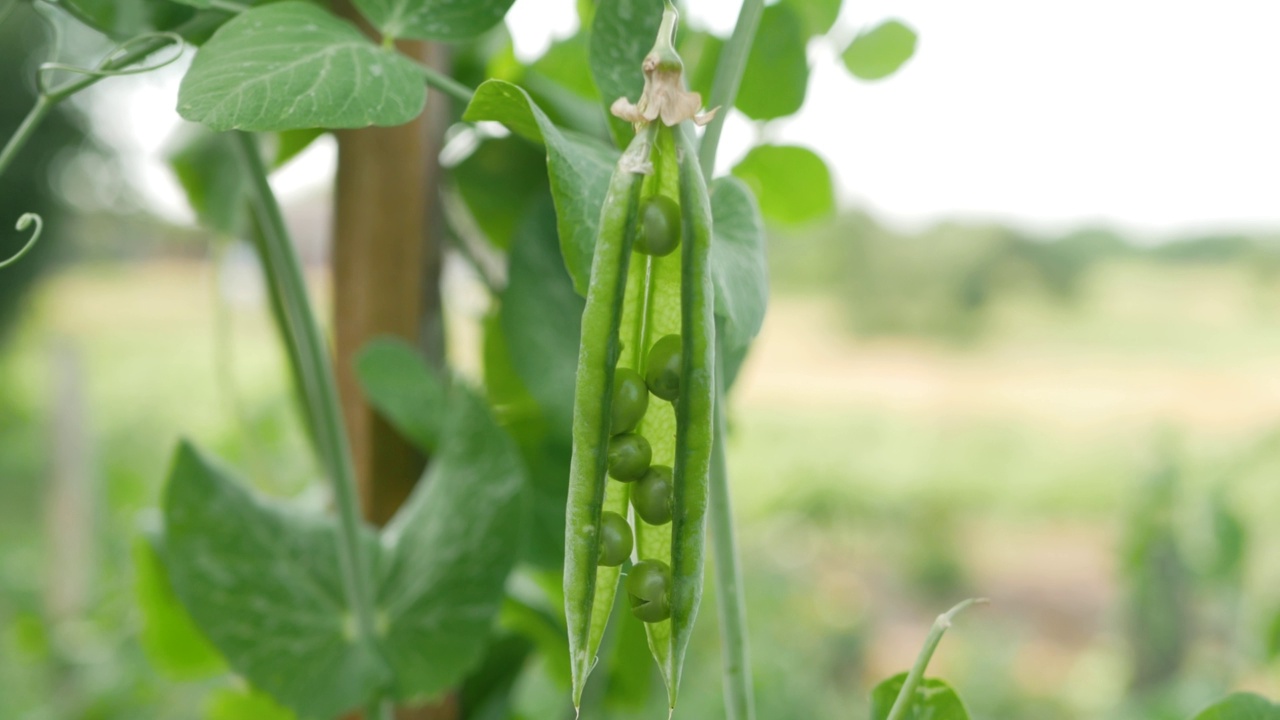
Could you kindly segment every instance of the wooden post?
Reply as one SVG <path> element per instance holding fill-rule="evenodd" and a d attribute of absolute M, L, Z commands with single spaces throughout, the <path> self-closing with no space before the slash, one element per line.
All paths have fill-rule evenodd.
<path fill-rule="evenodd" d="M 403 503 L 424 471 L 427 460 L 373 412 L 361 393 L 354 372 L 354 357 L 369 340 L 379 336 L 397 336 L 422 349 L 429 362 L 443 366 L 443 325 L 441 317 L 440 280 L 443 229 L 439 209 L 439 155 L 449 115 L 448 97 L 430 91 L 426 112 L 412 123 L 392 128 L 371 128 L 338 132 L 338 161 L 332 262 L 336 369 L 365 518 L 376 525 L 385 524 Z M 398 710 L 398 720 L 455 720 L 459 715 L 456 696 L 451 694 L 434 706 Z M 397 49 L 447 73 L 449 56 L 444 46 L 419 42 L 398 42 Z M 359 21 L 358 13 L 345 0 L 335 4 L 338 13 Z"/>

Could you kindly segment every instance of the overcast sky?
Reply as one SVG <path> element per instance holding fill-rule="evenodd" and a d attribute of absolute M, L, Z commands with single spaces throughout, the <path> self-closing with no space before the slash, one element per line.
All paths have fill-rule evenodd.
<path fill-rule="evenodd" d="M 833 34 L 842 43 L 861 27 L 894 16 L 915 27 L 920 37 L 917 54 L 895 77 L 876 83 L 855 82 L 839 64 L 837 44 L 819 40 L 809 50 L 813 71 L 806 105 L 798 116 L 763 128 L 764 137 L 774 141 L 803 144 L 820 152 L 832 166 L 843 205 L 864 207 L 898 224 L 914 225 L 954 217 L 996 219 L 1052 231 L 1098 222 L 1157 236 L 1221 229 L 1280 226 L 1280 18 L 1277 0 L 1156 1 L 1152 0 L 848 0 Z M 509 18 L 520 56 L 535 57 L 551 39 L 575 30 L 574 0 L 517 0 Z M 137 107 L 125 113 L 128 141 L 153 150 L 172 124 L 176 89 L 154 80 L 131 100 Z M 727 33 L 732 26 L 738 0 L 688 0 L 692 20 Z M 729 122 L 720 159 L 726 170 L 761 131 L 736 116 Z M 322 148 L 280 180 L 287 186 L 306 183 L 332 162 L 332 148 Z M 144 171 L 162 204 L 178 204 L 157 166 Z"/>

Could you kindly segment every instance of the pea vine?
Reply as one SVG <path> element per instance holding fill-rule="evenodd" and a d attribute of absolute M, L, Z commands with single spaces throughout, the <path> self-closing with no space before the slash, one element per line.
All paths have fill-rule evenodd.
<path fill-rule="evenodd" d="M 110 3 L 70 0 L 57 6 L 120 43 L 91 68 L 48 61 L 37 70 L 38 100 L 0 151 L 0 174 L 10 167 L 53 107 L 99 81 L 167 66 L 190 44 L 199 48 L 176 97 L 180 115 L 222 135 L 201 135 L 194 175 L 231 169 L 219 204 L 187 187 L 203 222 L 254 238 L 308 432 L 335 501 L 333 517 L 258 497 L 233 469 L 188 440 L 176 447 L 163 502 L 165 524 L 154 549 L 159 581 L 231 670 L 299 716 L 332 718 L 354 710 L 385 720 L 401 705 L 447 694 L 496 651 L 495 628 L 567 641 L 544 652 L 564 669 L 574 708 L 592 710 L 588 673 L 633 671 L 645 658 L 609 646 L 635 620 L 666 683 L 669 713 L 675 714 L 683 660 L 698 610 L 709 531 L 720 628 L 725 715 L 733 720 L 756 718 L 741 565 L 733 527 L 725 405 L 763 318 L 767 297 L 763 222 L 808 215 L 770 202 L 770 168 L 823 161 L 806 148 L 761 145 L 725 178 L 714 174 L 723 122 L 735 107 L 761 123 L 794 112 L 804 100 L 807 39 L 827 33 L 836 16 L 828 7 L 802 15 L 791 3 L 744 0 L 730 38 L 700 37 L 718 50 L 686 69 L 670 1 L 616 0 L 587 9 L 586 96 L 551 91 L 535 69 L 504 73 L 496 52 L 465 82 L 396 51 L 400 39 L 471 43 L 500 25 L 513 0 L 480 0 L 446 7 L 417 0 L 353 0 L 377 38 L 313 2 L 138 1 L 146 12 L 122 21 Z M 485 373 L 509 379 L 482 389 L 431 366 L 403 343 L 373 342 L 359 357 L 356 370 L 368 399 L 403 436 L 432 458 L 430 469 L 390 523 L 378 530 L 362 522 L 353 464 L 329 351 L 269 177 L 268 140 L 296 151 L 327 130 L 399 125 L 419 117 L 434 91 L 463 104 L 457 126 L 501 122 L 511 137 L 486 138 L 504 159 L 523 157 L 537 170 L 527 187 L 463 163 L 453 169 L 459 197 L 491 251 L 506 253 L 508 282 L 491 284 L 497 311 L 486 324 Z M 875 687 L 870 715 L 878 720 L 966 720 L 969 713 L 953 687 L 924 673 L 943 635 L 971 599 L 938 617 L 913 668 Z M 855 38 L 841 55 L 855 77 L 877 79 L 893 73 L 914 51 L 915 33 L 892 20 Z M 1259 696 L 1236 693 L 1198 715 L 1197 720 L 1274 719 L 1280 710 Z M 16 224 L 33 235 L 0 269 L 20 260 L 42 237 L 43 220 L 28 212 Z M 781 61 L 755 41 L 786 33 L 800 50 Z M 753 85 L 752 71 L 798 69 L 799 82 Z M 833 207 L 829 178 L 816 213 Z M 619 586 L 630 613 L 613 613 Z M 520 207 L 514 219 L 494 208 Z"/>

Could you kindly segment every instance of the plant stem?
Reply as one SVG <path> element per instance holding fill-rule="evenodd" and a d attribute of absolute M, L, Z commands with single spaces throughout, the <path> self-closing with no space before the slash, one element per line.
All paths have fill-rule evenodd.
<path fill-rule="evenodd" d="M 747 60 L 764 8 L 764 0 L 743 0 L 734 31 L 724 47 L 718 62 L 708 106 L 720 109 L 705 130 L 699 152 L 699 163 L 704 176 L 709 182 L 714 172 L 717 149 L 724 122 L 736 99 L 736 95 L 740 87 Z"/>
<path fill-rule="evenodd" d="M 19 127 L 0 152 L 0 174 L 1 176 L 18 152 L 35 132 L 39 124 L 50 111 L 54 104 L 47 96 L 40 96 Z"/>
<path fill-rule="evenodd" d="M 311 308 L 299 260 L 286 228 L 281 211 L 268 181 L 266 168 L 253 135 L 237 132 L 234 137 L 250 183 L 251 201 L 262 233 L 261 258 L 274 293 L 278 295 L 283 323 L 282 329 L 300 388 L 305 411 L 310 419 L 323 467 L 332 481 L 339 518 L 338 557 L 346 596 L 355 614 L 360 638 L 373 650 L 377 647 L 370 565 L 360 538 L 361 526 L 353 466 L 338 402 L 337 390 L 328 350 Z M 391 717 L 380 706 L 381 698 L 370 704 L 369 718 Z"/>
<path fill-rule="evenodd" d="M 928 664 L 947 629 L 951 627 L 953 619 L 957 614 L 973 604 L 984 604 L 988 601 L 984 598 L 964 600 L 937 618 L 915 663 L 909 672 L 886 720 L 903 720 L 910 707 L 914 694 L 922 679 Z"/>
<path fill-rule="evenodd" d="M 2 175 L 19 151 L 34 133 L 39 124 L 55 105 L 108 76 L 97 74 L 89 74 L 66 82 L 40 96 L 15 133 L 0 151 L 0 175 Z M 104 64 L 99 70 L 110 72 L 123 69 L 140 61 L 157 51 L 173 43 L 170 35 L 159 35 L 150 39 L 138 42 L 135 48 Z M 224 19 L 212 13 L 201 13 L 174 31 L 179 34 L 200 34 L 216 27 Z"/>
<path fill-rule="evenodd" d="M 422 63 L 417 63 L 419 71 L 423 74 L 426 84 L 449 95 L 465 104 L 469 103 L 474 95 L 474 90 L 446 75 Z"/>
<path fill-rule="evenodd" d="M 715 566 L 715 587 L 721 627 L 724 690 L 727 718 L 731 720 L 755 720 L 753 682 L 747 633 L 745 598 L 734 525 L 725 447 L 727 436 L 724 412 L 726 393 L 724 386 L 724 348 L 717 328 L 717 377 L 714 410 L 714 433 L 710 474 L 710 494 L 709 509 Z M 708 105 L 721 108 L 705 130 L 698 153 L 700 169 L 709 185 L 713 177 L 717 148 L 724 122 L 735 100 L 764 6 L 763 0 L 744 0 L 734 30 L 719 59 Z"/>
<path fill-rule="evenodd" d="M 713 545 L 716 595 L 721 627 L 724 689 L 727 718 L 734 720 L 755 720 L 753 685 L 746 622 L 745 594 L 741 576 L 741 567 L 733 523 L 725 444 L 727 436 L 724 415 L 724 354 L 719 332 L 717 332 L 716 395 L 714 405 L 714 433 L 710 471 L 710 520 Z"/>

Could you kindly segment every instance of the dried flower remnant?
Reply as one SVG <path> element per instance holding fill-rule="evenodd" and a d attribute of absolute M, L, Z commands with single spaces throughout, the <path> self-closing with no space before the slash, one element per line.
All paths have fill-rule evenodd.
<path fill-rule="evenodd" d="M 717 109 L 701 113 L 702 99 L 700 94 L 684 89 L 683 63 L 672 44 L 678 15 L 673 6 L 668 3 L 664 13 L 657 41 L 641 65 L 646 80 L 639 102 L 633 104 L 626 97 L 619 97 L 610 107 L 612 115 L 637 125 L 647 124 L 659 118 L 667 126 L 674 126 L 685 120 L 692 120 L 699 126 L 707 124 L 714 116 Z"/>

